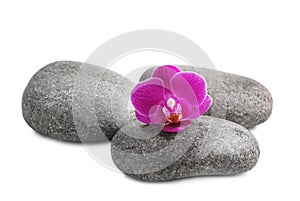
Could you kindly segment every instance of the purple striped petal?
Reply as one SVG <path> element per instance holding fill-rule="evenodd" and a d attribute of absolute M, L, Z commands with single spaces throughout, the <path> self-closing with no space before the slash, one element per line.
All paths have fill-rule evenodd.
<path fill-rule="evenodd" d="M 212 98 L 208 95 L 207 95 L 203 102 L 199 105 L 199 115 L 202 115 L 206 113 L 211 106 L 212 104 Z"/>
<path fill-rule="evenodd" d="M 180 72 L 175 74 L 171 81 L 172 92 L 174 93 L 176 97 L 179 97 L 185 99 L 191 106 L 195 106 L 201 104 L 205 98 L 207 94 L 207 91 L 206 82 L 204 78 L 198 74 L 193 72 Z"/>
<path fill-rule="evenodd" d="M 157 78 L 150 78 L 146 80 L 137 84 L 131 93 L 131 101 L 134 107 L 137 111 L 139 113 L 145 116 L 149 115 L 149 111 L 153 106 L 161 104 L 165 99 L 165 92 L 166 90 L 161 79 Z"/>
<path fill-rule="evenodd" d="M 182 71 L 178 68 L 174 66 L 170 65 L 164 65 L 166 66 L 161 66 L 156 68 L 153 73 L 152 76 L 152 77 L 156 77 L 161 79 L 164 83 L 164 84 L 167 89 L 171 89 L 170 82 L 171 78 L 177 73 Z"/>
<path fill-rule="evenodd" d="M 150 124 L 151 123 L 151 119 L 150 119 L 149 115 L 143 115 L 136 111 L 135 110 L 135 114 L 138 120 L 146 124 Z"/>

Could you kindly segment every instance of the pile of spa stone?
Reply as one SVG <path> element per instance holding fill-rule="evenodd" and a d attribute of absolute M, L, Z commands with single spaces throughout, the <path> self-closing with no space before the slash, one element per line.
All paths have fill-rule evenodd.
<path fill-rule="evenodd" d="M 179 133 L 171 133 L 157 132 L 157 125 L 144 125 L 136 120 L 134 110 L 130 102 L 130 92 L 134 85 L 130 80 L 110 70 L 88 64 L 70 61 L 59 61 L 45 66 L 34 75 L 28 84 L 24 92 L 22 102 L 23 117 L 30 127 L 40 134 L 60 140 L 75 142 L 101 141 L 107 139 L 111 141 L 111 152 L 114 163 L 124 173 L 139 180 L 150 181 L 163 181 L 180 178 L 207 175 L 233 175 L 248 171 L 256 165 L 259 157 L 259 146 L 255 138 L 248 129 L 264 122 L 268 119 L 272 111 L 272 98 L 270 93 L 266 88 L 256 81 L 245 77 L 209 69 L 187 66 L 178 66 L 184 71 L 193 71 L 198 73 L 206 79 L 208 88 L 208 93 L 213 99 L 213 104 L 208 112 L 203 116 L 192 122 L 191 126 Z M 149 78 L 155 67 L 150 67 L 142 76 L 140 81 Z"/>

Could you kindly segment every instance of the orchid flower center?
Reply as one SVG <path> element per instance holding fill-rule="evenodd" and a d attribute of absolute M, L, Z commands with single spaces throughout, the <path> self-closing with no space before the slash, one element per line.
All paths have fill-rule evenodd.
<path fill-rule="evenodd" d="M 166 119 L 166 123 L 178 123 L 182 121 L 182 108 L 180 104 L 176 102 L 173 98 L 169 98 L 166 102 L 166 104 L 162 109 Z"/>

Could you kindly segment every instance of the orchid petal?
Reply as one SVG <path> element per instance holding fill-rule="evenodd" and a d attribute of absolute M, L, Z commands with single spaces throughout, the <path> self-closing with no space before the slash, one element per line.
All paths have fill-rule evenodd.
<path fill-rule="evenodd" d="M 206 96 L 207 94 L 207 89 L 206 82 L 204 78 L 198 74 L 193 72 L 180 72 L 175 74 L 171 81 L 172 92 L 176 95 L 176 97 L 184 98 L 191 106 L 195 106 L 201 104 Z"/>
<path fill-rule="evenodd" d="M 164 83 L 164 84 L 167 89 L 171 89 L 170 82 L 171 78 L 177 73 L 182 71 L 181 70 L 175 66 L 169 65 L 164 65 L 166 66 L 161 66 L 156 68 L 154 71 L 152 75 L 152 77 L 156 77 L 161 79 Z"/>
<path fill-rule="evenodd" d="M 182 119 L 190 119 L 191 108 L 190 107 L 189 103 L 182 98 L 178 98 L 178 102 L 181 106 L 182 110 Z"/>
<path fill-rule="evenodd" d="M 198 114 L 202 115 L 206 113 L 211 106 L 212 104 L 212 98 L 208 95 L 207 95 L 203 102 L 201 104 L 200 103 L 199 110 L 200 113 Z"/>
<path fill-rule="evenodd" d="M 146 124 L 150 124 L 151 123 L 151 119 L 150 119 L 149 115 L 143 115 L 136 111 L 135 112 L 136 118 L 140 121 Z"/>
<path fill-rule="evenodd" d="M 165 100 L 165 94 L 166 90 L 161 79 L 157 78 L 150 78 L 142 82 L 138 83 L 131 93 L 131 101 L 135 109 L 141 114 L 146 116 L 149 115 L 149 112 L 152 106 L 158 105 L 163 101 Z"/>
<path fill-rule="evenodd" d="M 173 123 L 165 125 L 162 130 L 166 132 L 179 132 L 183 130 L 188 127 L 191 122 L 190 120 L 185 120 L 187 121 L 181 121 L 181 122 L 177 124 L 173 124 Z"/>
<path fill-rule="evenodd" d="M 206 113 L 210 107 L 212 103 L 212 100 L 210 96 L 208 94 L 205 99 L 203 101 L 199 106 L 192 106 L 191 108 L 190 119 L 196 119 L 200 116 Z"/>
<path fill-rule="evenodd" d="M 191 106 L 191 111 L 189 115 L 189 119 L 193 120 L 198 118 L 200 115 L 200 110 L 198 105 L 196 106 Z"/>
<path fill-rule="evenodd" d="M 135 112 L 137 119 L 142 122 L 148 124 L 164 124 L 166 120 L 164 115 L 162 111 L 162 107 L 158 105 L 156 105 L 151 108 L 149 112 L 149 115 L 143 115 L 136 111 Z"/>

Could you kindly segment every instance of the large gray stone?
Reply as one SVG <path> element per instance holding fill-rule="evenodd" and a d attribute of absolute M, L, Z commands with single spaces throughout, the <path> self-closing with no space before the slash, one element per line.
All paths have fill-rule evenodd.
<path fill-rule="evenodd" d="M 123 126 L 129 123 L 134 116 L 133 110 L 130 106 L 129 98 L 129 94 L 133 86 L 132 82 L 120 75 L 110 70 L 92 65 L 70 61 L 59 61 L 48 65 L 37 72 L 32 78 L 28 84 L 23 94 L 22 105 L 23 116 L 26 122 L 37 132 L 43 135 L 52 137 L 56 139 L 76 142 L 81 141 L 89 141 L 102 140 L 107 138 L 111 139 L 116 132 Z"/>
<path fill-rule="evenodd" d="M 245 172 L 251 169 L 256 165 L 260 153 L 258 144 L 255 138 L 247 129 L 236 123 L 221 119 L 207 116 L 203 116 L 198 119 L 188 128 L 178 133 L 172 133 L 158 132 L 160 128 L 153 125 L 147 126 L 143 125 L 138 122 L 134 122 L 120 129 L 114 137 L 111 144 L 112 158 L 117 167 L 123 172 L 131 177 L 145 181 L 163 181 L 189 177 L 209 175 L 233 175 Z"/>
<path fill-rule="evenodd" d="M 206 79 L 208 86 L 208 93 L 213 99 L 213 103 L 210 109 L 206 114 L 207 115 L 225 119 L 235 122 L 242 125 L 247 128 L 251 128 L 266 121 L 271 116 L 273 102 L 271 94 L 263 85 L 252 79 L 237 75 L 204 68 L 188 66 L 179 66 L 184 71 L 193 71 L 199 73 Z M 145 72 L 140 79 L 140 81 L 144 80 L 150 77 L 155 67 L 151 67 Z"/>

